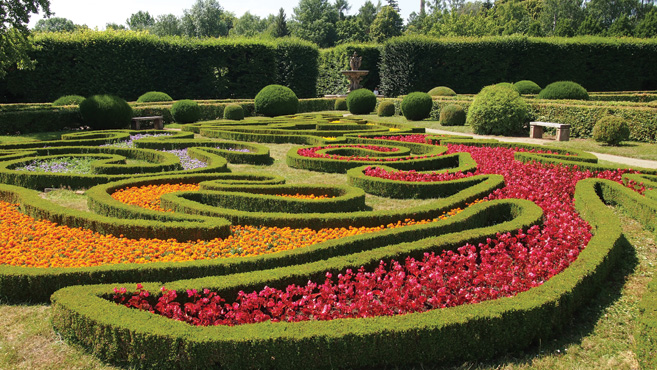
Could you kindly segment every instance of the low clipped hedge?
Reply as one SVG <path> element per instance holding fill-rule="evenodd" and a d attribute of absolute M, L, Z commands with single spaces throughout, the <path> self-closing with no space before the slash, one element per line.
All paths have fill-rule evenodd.
<path fill-rule="evenodd" d="M 334 110 L 338 110 L 343 111 L 348 110 L 347 104 L 345 98 L 339 98 L 335 100 L 334 109 Z"/>
<path fill-rule="evenodd" d="M 387 100 L 385 100 L 380 102 L 377 108 L 377 115 L 381 117 L 390 117 L 395 115 L 395 107 L 394 102 Z"/>
<path fill-rule="evenodd" d="M 640 365 L 642 369 L 652 369 L 657 368 L 657 278 L 653 278 L 648 285 L 647 290 L 643 295 L 639 305 L 640 315 L 637 321 L 637 328 L 634 335 L 636 342 L 635 352 Z"/>
<path fill-rule="evenodd" d="M 459 105 L 454 104 L 450 104 L 443 107 L 440 111 L 440 118 L 439 118 L 441 126 L 461 126 L 465 125 L 467 116 L 465 110 Z"/>
<path fill-rule="evenodd" d="M 223 118 L 229 120 L 243 120 L 244 118 L 244 111 L 242 107 L 240 105 L 236 104 L 228 104 L 225 108 Z"/>

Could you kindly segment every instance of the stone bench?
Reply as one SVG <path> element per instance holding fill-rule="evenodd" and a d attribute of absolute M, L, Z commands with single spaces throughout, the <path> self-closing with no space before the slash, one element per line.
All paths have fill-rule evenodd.
<path fill-rule="evenodd" d="M 149 116 L 145 117 L 133 117 L 131 123 L 131 128 L 134 130 L 139 130 L 142 122 L 153 122 L 153 128 L 159 130 L 163 130 L 163 116 Z"/>
<path fill-rule="evenodd" d="M 568 141 L 570 134 L 570 124 L 566 124 L 547 122 L 530 122 L 530 138 L 542 138 L 543 132 L 543 127 L 556 128 L 556 137 L 557 141 Z"/>

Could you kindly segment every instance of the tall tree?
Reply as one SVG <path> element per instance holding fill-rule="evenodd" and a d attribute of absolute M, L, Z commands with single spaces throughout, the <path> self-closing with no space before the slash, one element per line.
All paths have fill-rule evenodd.
<path fill-rule="evenodd" d="M 653 7 L 646 15 L 637 25 L 635 31 L 635 36 L 648 38 L 649 37 L 657 37 L 657 7 Z"/>
<path fill-rule="evenodd" d="M 248 11 L 243 14 L 243 16 L 237 19 L 229 33 L 232 36 L 238 36 L 253 37 L 262 33 L 266 29 L 268 24 L 266 19 L 262 19 L 255 15 L 253 15 Z"/>
<path fill-rule="evenodd" d="M 278 14 L 275 18 L 272 29 L 271 33 L 272 37 L 276 38 L 289 36 L 290 32 L 287 26 L 286 15 L 283 8 L 280 8 Z"/>
<path fill-rule="evenodd" d="M 399 5 L 397 0 L 386 0 L 388 5 L 389 6 L 393 8 L 399 15 L 400 12 Z"/>
<path fill-rule="evenodd" d="M 131 30 L 143 30 L 150 29 L 155 23 L 155 19 L 151 16 L 149 12 L 139 11 L 137 13 L 133 13 L 126 21 L 126 23 Z"/>
<path fill-rule="evenodd" d="M 384 6 L 377 15 L 370 28 L 370 35 L 373 41 L 380 43 L 392 37 L 402 35 L 403 21 L 395 9 L 391 6 Z"/>
<path fill-rule="evenodd" d="M 292 35 L 315 43 L 321 47 L 330 47 L 334 45 L 337 39 L 336 23 L 338 22 L 339 16 L 338 12 L 334 5 L 330 4 L 328 0 L 300 0 L 298 7 L 294 8 L 293 22 L 290 23 Z"/>
<path fill-rule="evenodd" d="M 156 20 L 155 23 L 151 29 L 151 32 L 156 35 L 161 37 L 168 36 L 181 36 L 183 32 L 182 31 L 182 26 L 181 22 L 179 18 L 172 14 L 168 14 L 164 15 L 159 15 Z"/>
<path fill-rule="evenodd" d="M 197 0 L 191 9 L 185 9 L 182 21 L 182 27 L 184 34 L 193 37 L 212 37 L 227 36 L 233 24 L 234 19 L 233 15 L 225 11 L 216 0 Z"/>
<path fill-rule="evenodd" d="M 127 28 L 126 26 L 122 24 L 112 23 L 106 23 L 106 27 L 105 25 L 106 30 L 127 30 Z"/>
<path fill-rule="evenodd" d="M 357 16 L 362 23 L 365 28 L 369 29 L 376 16 L 381 9 L 381 4 L 380 0 L 379 0 L 377 5 L 374 5 L 371 1 L 367 0 L 359 9 L 359 12 Z"/>
<path fill-rule="evenodd" d="M 348 12 L 351 8 L 351 7 L 348 2 L 348 0 L 335 0 L 335 6 L 339 14 L 339 20 L 343 20 L 347 17 L 346 12 Z"/>
<path fill-rule="evenodd" d="M 0 78 L 3 78 L 6 74 L 7 69 L 17 65 L 21 68 L 31 67 L 32 63 L 27 53 L 32 47 L 28 39 L 29 31 L 27 27 L 31 14 L 37 14 L 41 9 L 46 16 L 51 16 L 49 0 L 14 0 L 10 1 L 0 1 Z"/>
<path fill-rule="evenodd" d="M 44 32 L 72 32 L 76 30 L 76 25 L 70 20 L 65 18 L 59 17 L 53 17 L 45 19 L 40 19 L 36 24 L 34 28 L 35 31 Z"/>
<path fill-rule="evenodd" d="M 546 35 L 566 36 L 570 32 L 574 33 L 575 27 L 579 26 L 583 15 L 582 0 L 544 0 L 539 19 Z"/>

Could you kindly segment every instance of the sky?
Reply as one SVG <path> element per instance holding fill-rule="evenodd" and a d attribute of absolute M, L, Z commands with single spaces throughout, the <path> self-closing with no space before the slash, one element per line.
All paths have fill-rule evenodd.
<path fill-rule="evenodd" d="M 62 17 L 71 20 L 76 24 L 85 25 L 93 29 L 104 30 L 107 23 L 125 24 L 127 19 L 134 13 L 141 11 L 147 11 L 156 19 L 158 15 L 167 14 L 173 14 L 179 17 L 183 15 L 183 10 L 191 8 L 197 0 L 50 0 L 50 8 L 56 17 Z M 218 0 L 219 4 L 226 10 L 232 12 L 239 18 L 246 12 L 262 17 L 266 17 L 270 14 L 277 14 L 280 8 L 283 7 L 289 20 L 293 14 L 293 9 L 298 6 L 299 0 Z M 401 16 L 406 21 L 412 11 L 419 12 L 420 0 L 398 0 Z M 367 0 L 349 0 L 352 9 L 347 14 L 357 14 L 360 8 Z M 43 14 L 32 16 L 29 24 L 32 28 L 39 19 L 43 19 Z M 382 4 L 386 5 L 387 1 L 381 0 Z M 376 4 L 377 0 L 371 0 Z"/>

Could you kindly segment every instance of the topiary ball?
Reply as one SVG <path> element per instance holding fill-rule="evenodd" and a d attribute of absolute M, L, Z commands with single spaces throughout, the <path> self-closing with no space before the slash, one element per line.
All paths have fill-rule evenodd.
<path fill-rule="evenodd" d="M 350 113 L 355 114 L 369 114 L 375 109 L 376 105 L 376 97 L 373 92 L 367 89 L 362 88 L 353 91 L 349 93 L 346 99 L 348 109 Z"/>
<path fill-rule="evenodd" d="M 196 101 L 190 100 L 179 100 L 174 103 L 171 108 L 171 113 L 173 118 L 175 122 L 183 124 L 195 122 L 199 120 L 201 116 L 201 112 L 200 107 Z"/>
<path fill-rule="evenodd" d="M 571 81 L 559 81 L 550 84 L 541 91 L 538 96 L 539 99 L 560 99 L 583 100 L 588 100 L 589 98 L 588 92 L 580 85 Z"/>
<path fill-rule="evenodd" d="M 472 127 L 474 133 L 479 134 L 506 135 L 512 135 L 522 133 L 524 125 L 528 117 L 528 106 L 516 90 L 505 86 L 492 85 L 483 88 L 475 97 L 468 111 L 466 123 Z"/>
<path fill-rule="evenodd" d="M 522 95 L 529 94 L 539 94 L 541 90 L 540 86 L 534 82 L 529 80 L 522 80 L 513 84 L 514 88 Z"/>
<path fill-rule="evenodd" d="M 78 95 L 67 95 L 59 98 L 52 103 L 53 106 L 61 106 L 74 105 L 78 105 L 83 101 L 85 100 L 85 97 Z"/>
<path fill-rule="evenodd" d="M 298 109 L 299 101 L 295 93 L 290 88 L 280 85 L 268 85 L 261 90 L 256 96 L 254 101 L 256 113 L 269 117 L 293 114 L 297 113 Z"/>
<path fill-rule="evenodd" d="M 615 116 L 607 116 L 600 119 L 595 125 L 592 131 L 592 135 L 595 141 L 606 143 L 610 145 L 618 145 L 621 141 L 629 140 L 630 134 L 630 129 L 625 119 Z"/>
<path fill-rule="evenodd" d="M 446 126 L 461 126 L 465 125 L 466 119 L 466 114 L 463 108 L 459 105 L 449 104 L 441 109 L 439 119 L 441 125 Z"/>
<path fill-rule="evenodd" d="M 243 120 L 244 118 L 244 110 L 242 106 L 238 104 L 229 104 L 225 106 L 223 116 L 224 119 L 233 120 Z"/>
<path fill-rule="evenodd" d="M 86 99 L 80 103 L 80 112 L 85 123 L 96 129 L 121 129 L 129 126 L 132 116 L 132 109 L 128 103 L 123 99 L 119 97 L 111 95 L 95 95 Z"/>
<path fill-rule="evenodd" d="M 340 111 L 344 111 L 348 110 L 347 105 L 346 99 L 342 98 L 337 98 L 334 105 L 334 109 Z"/>
<path fill-rule="evenodd" d="M 431 96 L 455 96 L 457 95 L 454 90 L 448 87 L 444 86 L 439 86 L 430 90 L 428 93 Z"/>
<path fill-rule="evenodd" d="M 167 94 L 163 92 L 154 91 L 150 91 L 150 92 L 145 93 L 138 98 L 137 101 L 138 103 L 153 102 L 162 102 L 173 101 L 172 97 Z"/>
<path fill-rule="evenodd" d="M 433 105 L 433 101 L 431 97 L 428 93 L 420 92 L 412 92 L 404 97 L 401 104 L 401 109 L 402 113 L 407 120 L 417 121 L 418 120 L 422 120 L 429 117 Z"/>
<path fill-rule="evenodd" d="M 378 116 L 383 117 L 387 117 L 394 116 L 395 114 L 395 107 L 393 102 L 388 100 L 383 100 L 385 101 L 380 102 L 377 108 L 377 112 Z"/>
<path fill-rule="evenodd" d="M 499 86 L 509 87 L 510 88 L 515 89 L 514 84 L 507 82 L 501 82 L 496 84 L 496 85 Z"/>

